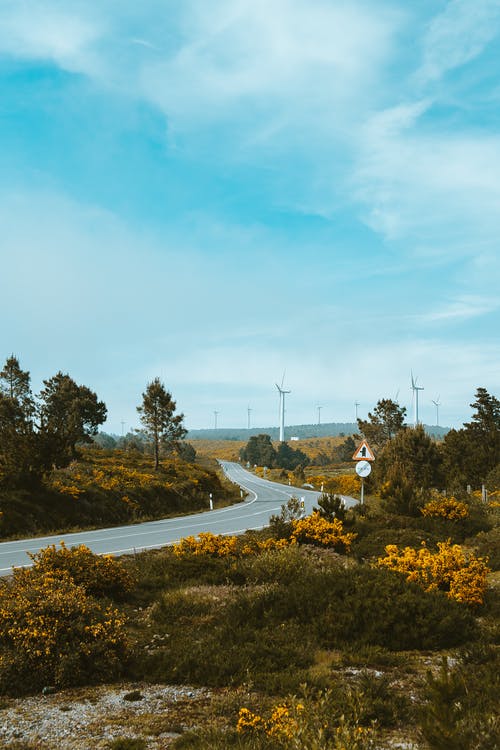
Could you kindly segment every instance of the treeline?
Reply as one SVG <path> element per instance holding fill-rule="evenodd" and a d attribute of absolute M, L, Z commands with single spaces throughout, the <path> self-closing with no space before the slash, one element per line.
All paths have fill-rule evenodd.
<path fill-rule="evenodd" d="M 500 488 L 500 401 L 481 386 L 476 392 L 471 421 L 464 424 L 462 428 L 450 430 L 442 441 L 436 442 L 426 433 L 421 425 L 411 428 L 404 424 L 406 410 L 388 398 L 379 401 L 367 420 L 358 420 L 358 426 L 361 433 L 369 442 L 376 456 L 369 482 L 371 487 L 377 490 L 385 500 L 388 510 L 413 513 L 422 503 L 432 488 L 458 494 L 465 492 L 467 488 L 478 490 L 483 485 L 491 489 Z"/>
<path fill-rule="evenodd" d="M 106 418 L 107 410 L 105 405 L 89 387 L 77 384 L 68 374 L 60 372 L 43 382 L 44 386 L 38 395 L 33 394 L 30 383 L 30 373 L 21 369 L 18 358 L 12 355 L 6 361 L 0 373 L 0 488 L 32 488 L 39 485 L 44 475 L 54 467 L 64 467 L 77 457 L 77 444 L 89 442 Z"/>
<path fill-rule="evenodd" d="M 89 387 L 77 384 L 68 374 L 60 372 L 45 381 L 39 394 L 33 394 L 29 372 L 22 369 L 17 358 L 11 354 L 0 373 L 0 538 L 147 520 L 208 508 L 210 494 L 218 504 L 236 500 L 235 490 L 222 485 L 215 472 L 192 464 L 196 453 L 185 441 L 184 415 L 177 413 L 175 401 L 157 377 L 148 384 L 137 407 L 142 429 L 124 440 L 122 445 L 98 445 L 98 427 L 106 420 L 106 406 Z"/>

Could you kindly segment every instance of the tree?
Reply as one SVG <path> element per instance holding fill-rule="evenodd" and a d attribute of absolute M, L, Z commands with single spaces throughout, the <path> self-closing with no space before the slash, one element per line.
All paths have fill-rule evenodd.
<path fill-rule="evenodd" d="M 92 442 L 91 437 L 97 434 L 98 428 L 106 420 L 107 410 L 105 404 L 87 387 L 76 383 L 69 375 L 58 372 L 54 377 L 44 381 L 45 388 L 41 391 L 39 411 L 40 421 L 39 429 L 42 440 L 42 448 L 45 455 L 45 461 L 61 467 L 77 456 L 76 443 Z"/>
<path fill-rule="evenodd" d="M 242 460 L 253 465 L 272 467 L 274 465 L 276 457 L 276 452 L 272 444 L 271 437 L 266 434 L 260 434 L 256 436 L 251 436 L 246 446 L 240 452 L 240 456 Z"/>
<path fill-rule="evenodd" d="M 465 423 L 463 428 L 459 430 L 451 430 L 447 433 L 443 442 L 443 456 L 446 474 L 449 482 L 468 484 L 478 486 L 485 481 L 488 474 L 500 461 L 500 402 L 484 388 L 478 387 L 476 393 L 476 399 L 470 406 L 475 410 L 469 423 Z"/>
<path fill-rule="evenodd" d="M 33 411 L 34 403 L 30 387 L 30 372 L 21 370 L 19 360 L 12 354 L 6 361 L 4 367 L 0 373 L 0 392 L 8 398 L 16 400 L 26 413 Z"/>
<path fill-rule="evenodd" d="M 33 419 L 35 404 L 30 388 L 30 376 L 29 372 L 21 370 L 18 359 L 12 354 L 7 360 L 0 374 L 0 484 L 7 486 L 20 486 L 31 483 L 38 477 L 37 457 L 35 453 L 35 437 Z"/>
<path fill-rule="evenodd" d="M 440 453 L 436 443 L 426 434 L 422 424 L 415 427 L 402 430 L 391 440 L 387 442 L 374 463 L 373 479 L 380 489 L 386 508 L 392 512 L 413 515 L 418 513 L 419 506 L 424 503 L 430 489 L 442 486 L 443 479 Z"/>
<path fill-rule="evenodd" d="M 276 453 L 274 464 L 276 467 L 290 470 L 294 470 L 299 466 L 306 466 L 309 462 L 308 456 L 300 450 L 291 448 L 287 442 L 281 442 Z"/>
<path fill-rule="evenodd" d="M 356 445 L 354 440 L 352 436 L 348 436 L 340 445 L 335 447 L 333 453 L 334 460 L 340 462 L 347 462 L 352 460 L 352 457 L 356 449 Z"/>
<path fill-rule="evenodd" d="M 137 407 L 143 427 L 142 431 L 152 443 L 154 454 L 155 470 L 159 470 L 159 459 L 161 447 L 175 448 L 179 442 L 186 436 L 187 432 L 183 425 L 184 414 L 175 414 L 176 403 L 172 398 L 171 393 L 167 391 L 159 378 L 155 378 L 151 383 L 147 384 L 146 390 L 142 395 L 143 401 L 141 406 Z"/>
<path fill-rule="evenodd" d="M 406 408 L 401 406 L 391 399 L 382 399 L 378 401 L 373 413 L 368 413 L 368 420 L 364 420 L 358 419 L 358 427 L 363 436 L 376 447 L 380 449 L 399 432 L 405 428 L 404 422 L 406 415 Z"/>

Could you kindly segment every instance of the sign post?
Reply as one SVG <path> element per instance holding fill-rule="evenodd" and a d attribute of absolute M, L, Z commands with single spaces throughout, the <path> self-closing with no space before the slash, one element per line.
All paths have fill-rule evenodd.
<path fill-rule="evenodd" d="M 375 460 L 374 454 L 366 440 L 363 440 L 357 448 L 352 458 L 357 462 L 355 470 L 361 481 L 361 489 L 360 504 L 364 504 L 364 478 L 368 476 L 371 472 L 371 462 Z"/>

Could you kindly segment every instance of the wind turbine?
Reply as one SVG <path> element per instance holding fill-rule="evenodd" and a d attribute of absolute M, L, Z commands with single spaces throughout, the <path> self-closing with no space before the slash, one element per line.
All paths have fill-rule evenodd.
<path fill-rule="evenodd" d="M 285 376 L 285 372 L 284 372 L 281 385 L 275 384 L 277 388 L 280 395 L 280 423 L 279 438 L 280 442 L 284 442 L 284 430 L 285 408 L 285 395 L 291 393 L 291 391 L 287 391 L 283 389 L 284 380 Z"/>
<path fill-rule="evenodd" d="M 413 392 L 414 404 L 414 427 L 416 427 L 419 422 L 418 411 L 418 392 L 425 389 L 421 386 L 417 386 L 417 378 L 413 378 L 413 372 L 411 372 L 411 387 Z"/>
<path fill-rule="evenodd" d="M 436 409 L 436 425 L 439 426 L 439 407 L 441 404 L 441 402 L 439 400 L 440 396 L 438 395 L 436 400 L 432 400 L 432 403 L 435 405 Z"/>
<path fill-rule="evenodd" d="M 216 430 L 217 428 L 217 420 L 219 413 L 218 411 L 214 411 L 214 426 Z"/>
<path fill-rule="evenodd" d="M 248 406 L 247 411 L 247 421 L 248 429 L 250 429 L 250 416 L 253 409 Z"/>
<path fill-rule="evenodd" d="M 322 424 L 321 423 L 321 411 L 323 407 L 321 406 L 317 406 L 318 416 L 318 425 Z"/>
<path fill-rule="evenodd" d="M 358 407 L 360 406 L 360 402 L 358 402 L 357 399 L 354 403 L 355 409 L 355 420 L 357 424 L 358 416 Z"/>

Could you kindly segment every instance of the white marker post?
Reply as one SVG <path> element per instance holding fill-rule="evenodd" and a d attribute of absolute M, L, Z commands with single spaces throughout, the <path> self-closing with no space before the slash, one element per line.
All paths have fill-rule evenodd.
<path fill-rule="evenodd" d="M 213 505 L 212 492 L 211 494 L 210 492 L 209 497 L 210 510 L 213 510 Z"/>

